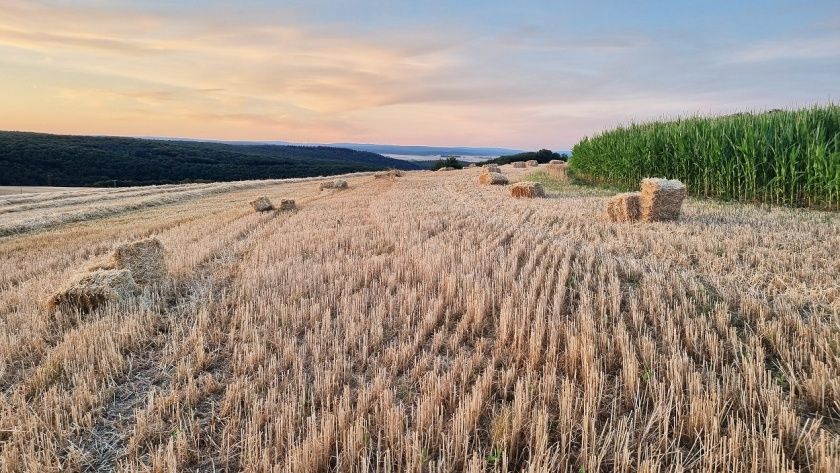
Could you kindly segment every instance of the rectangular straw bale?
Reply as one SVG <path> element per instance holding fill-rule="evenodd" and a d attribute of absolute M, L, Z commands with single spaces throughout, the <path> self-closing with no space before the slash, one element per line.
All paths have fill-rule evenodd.
<path fill-rule="evenodd" d="M 109 302 L 116 302 L 124 300 L 139 293 L 139 289 L 129 269 L 101 269 L 90 272 L 79 274 L 73 278 L 65 285 L 47 299 L 46 304 L 47 309 L 53 311 L 57 309 L 63 312 L 78 310 L 82 312 L 88 312 Z"/>
<path fill-rule="evenodd" d="M 682 203 L 686 196 L 687 192 L 686 186 L 678 180 L 672 180 L 657 178 L 647 178 L 642 180 L 641 185 L 641 198 L 640 203 L 641 219 L 647 222 L 660 221 L 670 221 L 678 219 L 681 213 Z"/>
<path fill-rule="evenodd" d="M 490 172 L 486 172 L 479 175 L 478 182 L 485 185 L 504 185 L 508 184 L 508 180 L 506 176 L 500 173 Z"/>
<path fill-rule="evenodd" d="M 614 222 L 631 222 L 638 221 L 640 217 L 640 192 L 631 192 L 616 195 L 607 200 L 605 212 L 607 219 Z"/>
<path fill-rule="evenodd" d="M 272 203 L 266 196 L 262 196 L 250 202 L 250 204 L 254 209 L 254 210 L 258 212 L 262 212 L 269 211 L 275 209 Z"/>
<path fill-rule="evenodd" d="M 517 198 L 526 198 L 545 197 L 544 187 L 539 182 L 523 181 L 512 184 L 510 188 L 510 195 Z"/>

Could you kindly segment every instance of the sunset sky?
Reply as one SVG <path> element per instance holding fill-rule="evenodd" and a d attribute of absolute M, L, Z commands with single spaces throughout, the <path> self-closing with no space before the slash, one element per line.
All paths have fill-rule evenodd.
<path fill-rule="evenodd" d="M 72 1 L 0 0 L 0 129 L 65 133 L 311 142 L 364 142 L 368 143 L 569 148 L 583 136 L 627 121 L 697 113 L 720 113 L 836 102 L 840 93 L 840 1 L 809 2 L 619 1 L 612 2 L 440 1 L 207 1 Z"/>

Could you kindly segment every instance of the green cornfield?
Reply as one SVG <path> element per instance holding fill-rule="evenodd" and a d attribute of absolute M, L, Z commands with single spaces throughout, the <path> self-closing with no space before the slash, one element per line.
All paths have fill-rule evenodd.
<path fill-rule="evenodd" d="M 682 180 L 693 195 L 731 200 L 838 210 L 840 206 L 840 106 L 832 104 L 798 110 L 740 114 L 716 117 L 693 117 L 669 121 L 661 121 L 621 127 L 581 141 L 573 147 L 571 168 L 576 178 L 586 182 L 635 188 L 643 177 L 664 177 Z"/>

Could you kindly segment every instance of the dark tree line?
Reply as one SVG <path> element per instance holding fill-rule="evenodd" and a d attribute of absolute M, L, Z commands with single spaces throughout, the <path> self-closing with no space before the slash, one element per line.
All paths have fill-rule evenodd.
<path fill-rule="evenodd" d="M 133 185 L 303 177 L 379 170 L 388 168 L 417 169 L 418 165 L 411 162 L 389 158 L 375 153 L 339 148 L 316 146 L 293 146 L 246 144 L 232 144 L 111 137 L 68 136 L 18 132 L 0 132 L 0 185 L 100 186 L 105 185 Z"/>

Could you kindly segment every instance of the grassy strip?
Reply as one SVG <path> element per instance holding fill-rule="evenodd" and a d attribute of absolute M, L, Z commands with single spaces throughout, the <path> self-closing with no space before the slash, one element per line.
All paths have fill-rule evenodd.
<path fill-rule="evenodd" d="M 536 171 L 526 175 L 522 180 L 538 182 L 543 185 L 546 191 L 559 192 L 573 196 L 605 196 L 613 193 L 619 189 L 610 185 L 594 187 L 571 177 L 567 182 L 554 177 L 544 171 Z"/>

